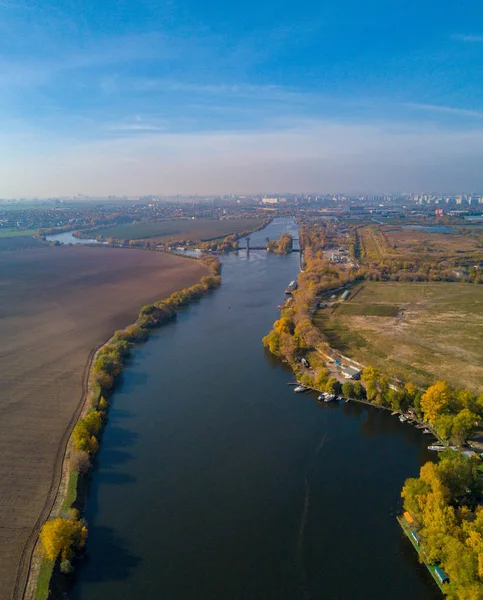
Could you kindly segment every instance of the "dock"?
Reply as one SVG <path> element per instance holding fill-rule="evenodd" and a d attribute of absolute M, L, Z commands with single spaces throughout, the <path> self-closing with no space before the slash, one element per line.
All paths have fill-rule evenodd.
<path fill-rule="evenodd" d="M 423 554 L 419 545 L 411 533 L 417 531 L 411 527 L 403 516 L 397 516 L 397 520 L 403 531 L 411 543 L 418 554 L 420 561 L 425 565 L 443 594 L 446 595 L 446 591 L 445 584 L 441 582 L 436 573 L 437 566 L 429 564 L 425 559 Z"/>

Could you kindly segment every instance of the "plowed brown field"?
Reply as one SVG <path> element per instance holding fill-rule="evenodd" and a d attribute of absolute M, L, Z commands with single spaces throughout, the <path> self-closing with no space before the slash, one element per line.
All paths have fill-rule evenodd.
<path fill-rule="evenodd" d="M 55 485 L 68 431 L 80 403 L 84 371 L 92 351 L 108 339 L 114 330 L 125 326 L 134 320 L 143 304 L 166 297 L 175 291 L 196 283 L 209 270 L 198 262 L 159 253 L 125 249 L 76 247 L 48 247 L 14 252 L 0 252 L 0 599 L 9 600 L 22 593 L 29 552 L 36 536 L 31 534 L 45 510 Z"/>

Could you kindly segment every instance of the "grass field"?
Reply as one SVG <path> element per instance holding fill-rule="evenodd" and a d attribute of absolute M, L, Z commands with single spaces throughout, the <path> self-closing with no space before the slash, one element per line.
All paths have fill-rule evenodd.
<path fill-rule="evenodd" d="M 198 282 L 209 270 L 198 262 L 160 253 L 137 250 L 90 247 L 47 247 L 11 252 L 0 252 L 0 361 L 1 383 L 0 407 L 0 596 L 2 600 L 11 598 L 22 551 L 51 492 L 50 486 L 61 458 L 62 440 L 81 398 L 84 371 L 90 352 L 107 340 L 115 329 L 122 328 L 133 321 L 144 304 L 169 296 L 173 292 Z M 73 481 L 68 493 L 74 498 Z"/>
<path fill-rule="evenodd" d="M 139 223 L 106 228 L 95 232 L 96 236 L 100 235 L 104 238 L 111 238 L 123 240 L 155 239 L 164 242 L 188 241 L 199 242 L 208 241 L 220 238 L 249 229 L 254 229 L 262 223 L 262 219 L 233 219 L 219 220 L 199 219 L 193 220 L 180 219 L 176 220 L 147 223 Z"/>
<path fill-rule="evenodd" d="M 0 228 L 0 238 L 20 236 L 31 236 L 37 233 L 38 230 L 34 229 L 23 229 L 25 230 L 14 229 Z"/>
<path fill-rule="evenodd" d="M 358 233 L 362 259 L 379 262 L 389 259 L 409 260 L 416 259 L 439 263 L 453 258 L 460 259 L 464 258 L 469 263 L 476 263 L 483 259 L 483 229 L 455 228 L 450 232 L 411 230 L 396 227 L 371 224 L 367 226 L 359 228 Z"/>
<path fill-rule="evenodd" d="M 352 298 L 334 308 L 323 308 L 316 312 L 314 319 L 316 324 L 327 337 L 331 346 L 365 365 L 372 365 L 403 380 L 409 379 L 422 386 L 427 385 L 438 379 L 446 379 L 456 386 L 467 387 L 476 391 L 483 391 L 483 286 L 463 283 L 423 283 L 367 282 L 353 290 Z"/>

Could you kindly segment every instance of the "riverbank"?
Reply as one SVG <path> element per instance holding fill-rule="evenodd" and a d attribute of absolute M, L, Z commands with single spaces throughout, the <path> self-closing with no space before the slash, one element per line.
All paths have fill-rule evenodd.
<path fill-rule="evenodd" d="M 298 256 L 254 251 L 226 254 L 223 259 L 223 284 L 219 290 L 184 312 L 135 352 L 114 395 L 99 455 L 99 468 L 94 471 L 84 512 L 89 523 L 89 559 L 81 563 L 74 586 L 69 591 L 69 600 L 101 600 L 128 595 L 130 600 L 170 597 L 180 600 L 192 600 L 194 589 L 198 598 L 274 598 L 290 600 L 309 594 L 314 598 L 327 597 L 437 600 L 432 585 L 414 568 L 413 555 L 401 563 L 401 534 L 395 519 L 401 482 L 409 474 L 415 477 L 422 461 L 430 457 L 421 435 L 384 411 L 371 410 L 353 402 L 337 406 L 315 402 L 314 396 L 297 397 L 287 385 L 293 375 L 260 346 L 260 337 L 269 329 L 288 282 L 298 275 Z M 279 238 L 281 224 L 259 235 Z M 347 578 L 347 564 L 351 564 L 352 578 Z"/>
<path fill-rule="evenodd" d="M 0 299 L 0 319 L 2 391 L 0 399 L 0 454 L 5 458 L 0 463 L 0 597 L 12 599 L 14 591 L 24 580 L 25 557 L 31 550 L 30 532 L 34 529 L 51 487 L 60 442 L 78 405 L 87 358 L 92 349 L 101 345 L 114 331 L 137 318 L 141 305 L 193 284 L 211 271 L 199 263 L 163 254 L 81 246 L 52 246 L 37 249 L 8 252 L 0 252 L 0 271 L 2 275 L 2 293 Z"/>
<path fill-rule="evenodd" d="M 220 285 L 221 265 L 216 258 L 208 256 L 200 259 L 211 271 L 213 275 L 202 277 L 200 283 L 173 293 L 168 299 L 143 306 L 136 321 L 124 330 L 116 331 L 110 339 L 89 356 L 85 369 L 81 399 L 75 414 L 64 436 L 56 464 L 56 471 L 60 471 L 60 476 L 53 481 L 43 511 L 38 520 L 38 524 L 31 535 L 37 538 L 41 523 L 54 518 L 67 518 L 75 504 L 77 509 L 82 508 L 76 504 L 78 487 L 88 475 L 88 470 L 81 472 L 74 469 L 71 460 L 76 451 L 87 455 L 87 462 L 92 468 L 92 461 L 99 447 L 97 438 L 88 448 L 80 444 L 71 434 L 88 415 L 98 414 L 104 424 L 107 417 L 108 405 L 105 398 L 109 396 L 116 384 L 123 366 L 135 344 L 146 340 L 151 330 L 159 327 L 175 317 L 178 310 L 199 299 L 205 294 Z M 15 593 L 25 600 L 46 600 L 49 593 L 49 583 L 55 568 L 55 561 L 44 558 L 40 540 L 33 547 L 30 557 L 24 556 L 29 561 L 30 567 L 23 594 L 20 582 Z"/>
<path fill-rule="evenodd" d="M 404 516 L 398 516 L 397 520 L 401 528 L 411 543 L 418 555 L 419 561 L 423 563 L 426 567 L 441 591 L 445 596 L 446 590 L 443 583 L 438 576 L 436 570 L 435 571 L 436 566 L 429 563 L 422 554 L 419 539 L 414 529 L 412 529 Z"/>

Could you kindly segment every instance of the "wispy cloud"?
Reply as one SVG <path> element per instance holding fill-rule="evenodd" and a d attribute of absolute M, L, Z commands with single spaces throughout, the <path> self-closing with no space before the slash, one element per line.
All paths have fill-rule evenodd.
<path fill-rule="evenodd" d="M 32 57 L 28 60 L 18 60 L 2 58 L 0 62 L 0 85 L 15 87 L 31 87 L 49 82 L 63 73 L 71 73 L 76 71 L 109 68 L 119 65 L 124 66 L 141 61 L 149 61 L 155 59 L 159 63 L 173 59 L 183 51 L 175 41 L 160 33 L 146 33 L 110 37 L 84 42 L 82 46 L 71 47 L 68 51 L 64 51 L 60 56 L 56 55 Z"/>
<path fill-rule="evenodd" d="M 120 92 L 132 91 L 144 93 L 149 92 L 158 93 L 162 92 L 175 93 L 184 93 L 204 95 L 221 95 L 247 97 L 256 97 L 260 99 L 264 97 L 285 96 L 296 93 L 294 91 L 277 85 L 257 85 L 241 83 L 214 83 L 153 77 L 124 77 L 117 75 L 109 75 L 101 80 L 100 86 L 102 91 L 109 94 L 116 94 Z"/>
<path fill-rule="evenodd" d="M 420 103 L 403 103 L 403 106 L 416 110 L 437 113 L 445 113 L 449 115 L 467 117 L 480 119 L 483 118 L 483 111 L 474 110 L 455 107 L 441 105 L 437 105 Z"/>
<path fill-rule="evenodd" d="M 483 43 L 483 35 L 460 34 L 452 34 L 452 39 L 470 43 Z"/>
<path fill-rule="evenodd" d="M 448 189 L 477 189 L 483 185 L 483 175 L 480 164 L 483 153 L 483 128 L 473 131 L 451 131 L 429 125 L 408 131 L 395 123 L 379 124 L 340 124 L 325 120 L 308 121 L 248 131 L 233 130 L 192 133 L 146 132 L 134 137 L 128 133 L 99 141 L 69 144 L 40 152 L 33 139 L 20 161 L 7 154 L 0 163 L 0 179 L 3 183 L 1 195 L 67 195 L 78 189 L 92 194 L 197 193 L 224 193 L 235 190 L 248 193 L 269 189 L 285 191 L 344 190 L 393 190 L 413 188 Z M 31 175 L 27 180 L 23 176 L 27 164 Z"/>

